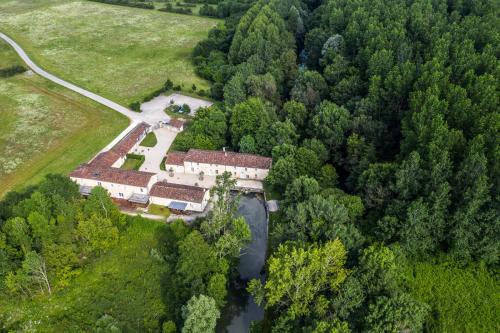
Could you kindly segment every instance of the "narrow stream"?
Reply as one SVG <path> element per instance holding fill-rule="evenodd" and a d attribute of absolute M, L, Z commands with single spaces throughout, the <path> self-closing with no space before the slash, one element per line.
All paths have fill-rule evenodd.
<path fill-rule="evenodd" d="M 222 311 L 220 320 L 217 328 L 217 332 L 221 333 L 225 332 L 230 333 L 244 333 L 249 332 L 251 322 L 257 320 L 262 320 L 264 317 L 264 310 L 255 303 L 252 296 L 247 293 L 245 288 L 248 281 L 255 278 L 260 278 L 263 282 L 264 278 L 263 269 L 265 263 L 267 247 L 267 220 L 264 202 L 255 195 L 246 195 L 241 197 L 237 215 L 245 217 L 252 233 L 252 241 L 244 251 L 241 257 L 238 269 L 240 276 L 240 280 L 233 284 L 229 291 L 228 303 Z"/>

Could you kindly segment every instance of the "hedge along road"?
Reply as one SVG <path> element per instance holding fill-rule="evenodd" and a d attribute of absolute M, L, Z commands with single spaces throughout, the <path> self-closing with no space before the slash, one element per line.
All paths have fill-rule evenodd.
<path fill-rule="evenodd" d="M 57 77 L 47 72 L 34 63 L 20 46 L 16 42 L 6 35 L 0 32 L 0 38 L 9 44 L 27 65 L 33 71 L 43 77 L 51 81 L 75 92 L 93 100 L 124 115 L 131 120 L 131 124 L 116 138 L 106 147 L 102 150 L 104 151 L 110 148 L 130 131 L 134 127 L 140 122 L 144 120 L 140 114 L 132 111 L 112 101 L 75 85 Z"/>

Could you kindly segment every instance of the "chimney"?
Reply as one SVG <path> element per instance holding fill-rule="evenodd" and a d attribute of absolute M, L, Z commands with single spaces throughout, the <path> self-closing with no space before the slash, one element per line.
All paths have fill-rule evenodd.
<path fill-rule="evenodd" d="M 225 156 L 227 156 L 226 148 L 224 147 L 223 146 L 223 151 Z"/>

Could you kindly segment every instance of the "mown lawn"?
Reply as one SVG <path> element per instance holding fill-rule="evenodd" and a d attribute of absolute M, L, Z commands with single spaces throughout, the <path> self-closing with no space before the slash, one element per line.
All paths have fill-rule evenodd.
<path fill-rule="evenodd" d="M 158 234 L 165 224 L 137 217 L 124 233 L 117 246 L 84 268 L 82 274 L 75 278 L 65 290 L 56 291 L 50 298 L 42 297 L 32 300 L 13 302 L 0 295 L 0 331 L 2 323 L 10 327 L 24 328 L 23 331 L 44 332 L 94 332 L 93 327 L 96 321 L 105 314 L 110 315 L 118 321 L 123 332 L 159 332 L 160 317 L 165 314 L 166 309 L 161 297 L 161 277 L 167 266 L 151 256 L 151 249 L 158 248 Z"/>
<path fill-rule="evenodd" d="M 155 215 L 158 215 L 163 216 L 168 218 L 170 215 L 170 211 L 168 207 L 163 206 L 155 204 L 150 204 L 148 207 L 148 213 Z"/>
<path fill-rule="evenodd" d="M 42 0 L 34 1 L 22 1 L 0 0 L 0 26 L 2 31 L 16 40 L 40 66 L 67 80 L 124 105 L 137 101 L 149 93 L 161 87 L 169 77 L 175 84 L 184 84 L 183 89 L 189 90 L 193 84 L 204 91 L 209 88 L 208 82 L 198 77 L 195 73 L 191 58 L 192 49 L 198 42 L 207 36 L 209 29 L 221 21 L 197 16 L 182 15 L 85 1 Z"/>
<path fill-rule="evenodd" d="M 431 306 L 431 311 L 426 322 L 426 332 L 464 332 L 487 333 L 500 331 L 500 287 L 498 273 L 488 271 L 479 267 L 459 268 L 446 264 L 414 263 L 408 270 L 407 277 L 412 295 L 417 299 L 425 302 Z"/>
<path fill-rule="evenodd" d="M 25 73 L 8 78 L 0 78 L 0 197 L 10 190 L 38 182 L 48 173 L 62 173 L 66 174 L 79 164 L 88 160 L 107 144 L 127 126 L 128 120 L 123 116 L 75 93 L 60 87 L 38 76 Z M 4 42 L 0 40 L 0 68 L 6 67 L 21 63 L 14 51 Z"/>
<path fill-rule="evenodd" d="M 122 169 L 129 170 L 139 170 L 140 166 L 144 163 L 144 156 L 132 154 L 128 154 L 124 162 L 120 168 Z"/>
<path fill-rule="evenodd" d="M 154 132 L 151 132 L 146 135 L 146 136 L 139 145 L 147 147 L 152 147 L 156 146 L 157 142 L 157 140 L 156 136 Z"/>

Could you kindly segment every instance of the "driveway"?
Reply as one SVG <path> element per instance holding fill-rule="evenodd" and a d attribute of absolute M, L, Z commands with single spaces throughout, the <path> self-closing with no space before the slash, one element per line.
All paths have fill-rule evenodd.
<path fill-rule="evenodd" d="M 145 161 L 141 166 L 139 170 L 144 171 L 156 173 L 161 173 L 160 166 L 162 160 L 165 156 L 176 136 L 178 133 L 165 128 L 159 128 L 154 130 L 157 140 L 157 144 L 153 147 L 146 147 L 140 146 L 134 151 L 137 153 L 145 156 Z"/>
<path fill-rule="evenodd" d="M 170 105 L 170 101 L 173 101 L 175 105 L 181 106 L 185 104 L 189 105 L 191 111 L 189 115 L 193 116 L 200 107 L 207 107 L 212 105 L 214 103 L 201 99 L 175 93 L 168 96 L 162 95 L 156 97 L 149 101 L 142 104 L 141 105 L 142 114 L 146 117 L 154 116 L 159 113 L 165 115 L 164 111 L 166 107 Z"/>

